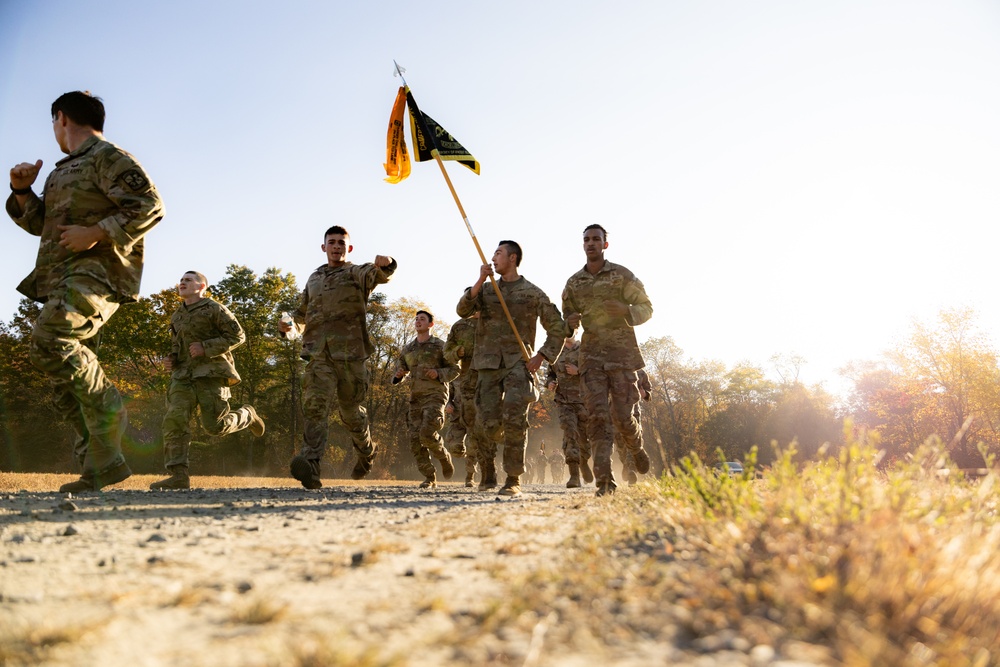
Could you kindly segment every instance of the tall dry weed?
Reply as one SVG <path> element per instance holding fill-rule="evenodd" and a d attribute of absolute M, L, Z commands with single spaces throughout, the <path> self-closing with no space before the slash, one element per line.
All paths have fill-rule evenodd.
<path fill-rule="evenodd" d="M 556 642 L 575 642 L 567 627 L 581 628 L 607 648 L 641 642 L 678 645 L 696 652 L 721 648 L 744 650 L 763 644 L 790 658 L 811 646 L 810 659 L 821 664 L 873 665 L 988 665 L 1000 663 L 1000 480 L 994 470 L 978 481 L 965 480 L 949 461 L 939 440 L 928 441 L 906 461 L 884 466 L 875 440 L 861 435 L 821 461 L 797 465 L 794 444 L 778 452 L 777 462 L 758 479 L 754 473 L 755 452 L 748 458 L 743 477 L 720 475 L 695 457 L 686 459 L 660 480 L 621 491 L 601 507 L 570 546 L 559 566 L 536 572 L 510 588 L 518 593 L 483 617 L 483 629 L 494 629 L 554 611 L 560 616 L 550 633 Z"/>

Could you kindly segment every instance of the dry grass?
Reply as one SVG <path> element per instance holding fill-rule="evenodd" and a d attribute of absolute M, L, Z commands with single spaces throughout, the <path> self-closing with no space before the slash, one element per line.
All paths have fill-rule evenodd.
<path fill-rule="evenodd" d="M 250 625 L 263 625 L 281 620 L 288 613 L 288 606 L 262 597 L 256 597 L 245 601 L 241 600 L 232 612 L 230 620 L 235 623 Z"/>
<path fill-rule="evenodd" d="M 396 667 L 409 664 L 406 660 L 400 657 L 388 657 L 381 655 L 381 651 L 374 647 L 364 648 L 342 638 L 335 640 L 326 635 L 311 637 L 305 640 L 300 640 L 289 646 L 285 654 L 290 660 L 283 659 L 282 663 L 289 664 L 293 667 Z"/>
<path fill-rule="evenodd" d="M 45 659 L 51 649 L 60 645 L 77 643 L 85 635 L 101 627 L 106 621 L 92 621 L 90 622 L 61 625 L 57 627 L 46 625 L 33 627 L 19 626 L 0 629 L 0 665 L 7 667 L 37 664 Z"/>
<path fill-rule="evenodd" d="M 673 475 L 620 492 L 609 502 L 595 503 L 596 514 L 568 548 L 560 565 L 533 572 L 510 587 L 516 592 L 480 619 L 483 633 L 513 627 L 529 633 L 540 618 L 558 615 L 546 641 L 582 650 L 595 638 L 602 647 L 627 651 L 643 642 L 678 646 L 696 652 L 730 649 L 745 652 L 758 645 L 769 645 L 782 657 L 821 664 L 868 665 L 1000 665 L 1000 477 L 994 472 L 979 482 L 943 481 L 936 471 L 948 464 L 936 442 L 925 445 L 909 462 L 884 472 L 877 467 L 878 454 L 872 444 L 853 442 L 836 457 L 798 469 L 789 449 L 763 479 L 720 477 L 696 460 L 686 460 Z"/>

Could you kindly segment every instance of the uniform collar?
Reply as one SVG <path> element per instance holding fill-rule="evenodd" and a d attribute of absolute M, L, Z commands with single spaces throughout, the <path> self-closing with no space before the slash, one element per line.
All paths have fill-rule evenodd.
<path fill-rule="evenodd" d="M 91 136 L 84 141 L 78 148 L 57 162 L 55 166 L 60 166 L 66 162 L 79 157 L 89 151 L 97 143 L 101 141 L 101 137 L 95 136 Z"/>
<path fill-rule="evenodd" d="M 193 310 L 203 306 L 212 300 L 208 297 L 202 297 L 199 301 L 193 304 L 189 305 L 186 303 L 182 302 L 182 306 L 187 310 Z"/>

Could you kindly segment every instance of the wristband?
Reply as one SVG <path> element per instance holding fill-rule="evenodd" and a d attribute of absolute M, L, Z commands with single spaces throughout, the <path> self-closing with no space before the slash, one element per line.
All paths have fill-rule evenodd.
<path fill-rule="evenodd" d="M 10 183 L 10 188 L 14 195 L 25 195 L 29 194 L 33 191 L 30 186 L 26 188 L 16 188 Z"/>

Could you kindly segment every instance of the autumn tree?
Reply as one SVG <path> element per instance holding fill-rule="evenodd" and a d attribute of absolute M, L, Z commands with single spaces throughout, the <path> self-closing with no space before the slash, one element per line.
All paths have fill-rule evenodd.
<path fill-rule="evenodd" d="M 984 464 L 976 446 L 981 442 L 994 451 L 998 449 L 998 430 L 1000 426 L 1000 372 L 997 355 L 984 332 L 979 329 L 974 311 L 967 308 L 943 310 L 932 323 L 916 323 L 905 342 L 887 354 L 879 364 L 855 364 L 844 371 L 856 384 L 851 403 L 856 423 L 879 431 L 884 445 L 891 457 L 901 455 L 930 436 L 936 435 L 949 445 L 951 456 L 963 467 L 977 467 Z"/>

